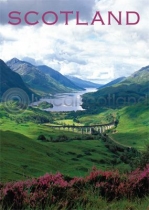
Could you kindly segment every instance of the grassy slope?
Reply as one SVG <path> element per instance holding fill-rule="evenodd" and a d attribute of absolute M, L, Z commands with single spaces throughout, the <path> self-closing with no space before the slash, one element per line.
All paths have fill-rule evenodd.
<path fill-rule="evenodd" d="M 65 135 L 66 133 L 68 137 L 75 137 L 76 135 L 76 133 L 71 132 L 63 130 L 53 129 L 52 129 L 47 126 L 42 125 L 33 123 L 34 122 L 27 122 L 21 123 L 19 124 L 12 120 L 8 118 L 4 118 L 0 120 L 0 129 L 4 131 L 8 131 L 7 130 L 20 133 L 32 139 L 36 140 L 38 136 L 42 134 L 44 135 L 49 139 L 51 137 L 55 137 L 61 135 Z M 54 123 L 53 125 L 55 125 Z"/>
<path fill-rule="evenodd" d="M 28 177 L 36 177 L 44 174 L 47 172 L 54 172 L 59 171 L 67 175 L 74 176 L 82 176 L 86 174 L 90 168 L 94 165 L 104 170 L 107 170 L 112 168 L 111 162 L 114 158 L 119 158 L 108 151 L 103 142 L 98 140 L 82 141 L 75 141 L 56 143 L 49 142 L 45 143 L 36 140 L 39 134 L 45 134 L 46 137 L 55 136 L 62 134 L 67 134 L 68 136 L 77 135 L 71 132 L 52 130 L 45 126 L 36 124 L 32 122 L 27 122 L 18 124 L 10 119 L 3 110 L 0 115 L 1 119 L 0 122 L 1 136 L 0 148 L 1 152 L 0 159 L 0 169 L 1 167 L 0 180 L 3 181 L 25 179 Z M 97 115 L 81 117 L 79 120 L 83 124 L 88 121 L 93 124 L 96 123 L 107 122 L 107 117 L 111 114 L 116 117 L 118 114 L 120 117 L 120 121 L 117 129 L 117 133 L 111 135 L 119 142 L 134 146 L 142 149 L 144 142 L 142 141 L 148 137 L 148 106 L 143 105 L 127 107 L 120 110 L 113 110 L 111 109 Z M 127 200 L 115 201 L 109 203 L 105 200 L 95 197 L 90 194 L 85 194 L 85 196 L 88 201 L 86 204 L 85 209 L 107 209 L 107 208 L 115 210 L 120 209 L 134 209 L 138 210 L 147 209 L 148 205 L 148 196 L 145 200 L 131 202 Z M 73 124 L 73 120 L 57 120 L 57 123 Z M 127 169 L 127 165 L 123 164 L 120 164 L 115 167 L 123 170 Z M 84 206 L 83 207 L 80 203 L 76 204 L 77 209 L 83 210 Z M 31 114 L 32 111 L 27 110 L 26 113 Z M 52 209 L 57 209 L 57 207 L 53 205 Z"/>
<path fill-rule="evenodd" d="M 101 110 L 103 111 L 98 114 L 86 115 L 79 118 L 80 123 L 87 124 L 93 124 L 91 125 L 99 124 L 103 124 L 108 123 L 112 121 L 113 120 L 109 118 L 112 113 L 113 118 L 114 116 L 115 118 L 117 114 L 117 110 L 112 109 L 108 108 L 110 109 L 106 109 L 106 108 Z"/>
<path fill-rule="evenodd" d="M 113 139 L 114 139 L 118 142 L 125 145 L 134 147 L 137 149 L 144 149 L 145 145 L 149 143 L 149 111 L 148 104 L 149 103 L 146 102 L 142 103 L 120 109 L 105 109 L 105 111 L 95 115 L 87 115 L 79 118 L 80 123 L 84 123 L 88 122 L 90 124 L 100 124 L 109 122 L 109 118 L 110 114 L 115 118 L 119 117 L 119 123 L 117 129 L 116 127 L 116 132 L 111 135 Z"/>
<path fill-rule="evenodd" d="M 66 119 L 62 120 L 57 120 L 54 122 L 60 125 L 71 125 L 80 126 L 85 124 L 75 122 L 71 119 Z"/>
<path fill-rule="evenodd" d="M 118 111 L 120 117 L 118 126 L 116 130 L 118 131 L 114 134 L 112 136 L 115 140 L 123 144 L 127 144 L 127 145 L 135 147 L 142 150 L 143 149 L 145 145 L 149 143 L 149 111 L 148 104 L 146 103 L 143 103 L 132 106 L 123 108 L 122 109 Z"/>
<path fill-rule="evenodd" d="M 52 129 L 47 126 L 28 121 L 27 122 L 23 121 L 18 123 L 18 119 L 24 120 L 26 117 L 34 115 L 44 113 L 43 114 L 49 115 L 49 119 L 57 119 L 57 123 L 62 123 L 71 124 L 74 122 L 71 120 L 59 120 L 57 115 L 53 116 L 49 113 L 45 113 L 37 109 L 30 109 L 21 114 L 13 116 L 5 111 L 2 105 L 0 106 L 1 112 L 0 112 L 1 148 L 1 163 L 3 164 L 1 176 L 1 179 L 5 181 L 12 179 L 21 179 L 25 178 L 24 175 L 29 176 L 37 176 L 42 175 L 47 172 L 55 172 L 58 170 L 63 173 L 73 176 L 76 175 L 80 176 L 86 174 L 90 168 L 94 165 L 103 169 L 107 169 L 112 167 L 111 163 L 113 159 L 118 158 L 118 156 L 112 153 L 107 149 L 102 141 L 96 140 L 84 140 L 54 143 L 50 142 L 42 142 L 37 140 L 37 137 L 42 134 L 46 136 L 49 140 L 51 137 L 55 138 L 60 135 L 66 135 L 70 138 L 82 135 L 77 133 L 77 134 L 70 131 L 54 129 Z M 121 170 L 128 169 L 128 165 L 122 164 L 118 164 L 115 166 Z M 61 119 L 62 116 L 59 117 Z"/>
<path fill-rule="evenodd" d="M 16 133 L 11 131 L 1 131 L 1 143 L 0 141 L 1 149 L 1 172 L 0 177 L 2 181 L 15 180 L 19 179 L 23 179 L 27 177 L 36 177 L 44 174 L 47 172 L 55 172 L 59 171 L 65 174 L 72 176 L 80 176 L 85 175 L 92 166 L 96 165 L 102 169 L 106 170 L 112 168 L 111 161 L 116 156 L 111 153 L 105 147 L 102 141 L 96 140 L 92 140 L 84 141 L 84 140 L 56 143 L 49 142 L 45 143 L 35 140 L 33 140 L 21 134 Z M 123 169 L 128 166 L 122 164 L 117 166 L 118 168 Z"/>
<path fill-rule="evenodd" d="M 86 174 L 90 168 L 94 165 L 103 169 L 107 169 L 112 167 L 111 163 L 114 158 L 119 158 L 119 157 L 111 153 L 105 146 L 103 142 L 98 140 L 84 141 L 83 140 L 57 143 L 47 142 L 48 143 L 37 141 L 37 137 L 41 134 L 45 135 L 49 139 L 51 137 L 55 137 L 59 135 L 66 135 L 69 137 L 77 136 L 74 132 L 55 129 L 50 129 L 49 127 L 31 122 L 18 123 L 10 118 L 11 114 L 6 113 L 2 108 L 0 116 L 0 129 L 2 130 L 1 143 L 2 148 L 1 161 L 5 167 L 2 168 L 2 179 L 22 179 L 24 173 L 28 176 L 35 176 L 42 175 L 48 171 L 56 172 L 58 170 L 64 174 L 68 174 L 72 176 L 76 175 L 80 176 Z M 148 104 L 142 104 L 128 107 L 118 110 L 114 110 L 110 109 L 97 115 L 80 117 L 79 121 L 83 124 L 87 122 L 87 121 L 92 124 L 97 123 L 102 123 L 106 122 L 109 115 L 118 116 L 120 117 L 118 126 L 116 130 L 117 132 L 111 135 L 116 141 L 126 145 L 132 146 L 138 149 L 142 149 L 147 142 L 149 142 L 148 135 Z M 27 110 L 22 114 L 18 116 L 18 118 L 29 115 L 38 110 Z M 57 123 L 73 124 L 72 120 L 58 120 L 58 116 L 56 115 Z M 128 166 L 124 164 L 120 164 L 115 166 L 121 170 L 123 167 L 124 171 Z M 21 173 L 19 175 L 15 172 Z"/>

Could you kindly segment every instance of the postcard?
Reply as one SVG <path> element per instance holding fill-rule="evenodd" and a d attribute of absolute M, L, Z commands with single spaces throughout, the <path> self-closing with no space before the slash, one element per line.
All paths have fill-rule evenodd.
<path fill-rule="evenodd" d="M 77 210 L 119 209 L 124 210 L 129 209 L 144 210 L 149 208 L 149 58 L 149 30 L 148 17 L 149 5 L 147 0 L 140 1 L 130 0 L 28 0 L 0 0 L 0 209 L 18 210 L 25 209 Z"/>

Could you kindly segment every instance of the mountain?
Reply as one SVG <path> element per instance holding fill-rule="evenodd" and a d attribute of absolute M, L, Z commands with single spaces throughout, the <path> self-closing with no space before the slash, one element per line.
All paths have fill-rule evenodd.
<path fill-rule="evenodd" d="M 57 81 L 49 75 L 48 75 L 43 72 L 37 67 L 25 61 L 22 61 L 16 58 L 14 58 L 12 59 L 6 63 L 13 71 L 19 73 L 23 80 L 28 86 L 29 87 L 38 93 L 50 93 L 67 92 L 71 91 L 75 89 L 76 90 L 74 86 L 74 88 L 66 87 L 64 85 Z M 78 87 L 77 89 L 79 89 Z"/>
<path fill-rule="evenodd" d="M 118 78 L 114 80 L 113 80 L 110 82 L 106 84 L 101 86 L 100 88 L 99 86 L 99 89 L 107 87 L 118 84 L 119 83 L 125 79 L 127 78 L 125 77 L 122 77 Z"/>
<path fill-rule="evenodd" d="M 129 105 L 135 104 L 142 101 L 147 99 L 149 96 L 149 66 L 146 66 L 137 71 L 130 76 L 123 80 L 121 82 L 111 86 L 100 89 L 96 92 L 83 95 L 83 100 L 82 98 L 83 103 L 82 107 L 91 111 L 99 111 L 101 107 L 108 107 L 117 108 Z"/>
<path fill-rule="evenodd" d="M 6 65 L 4 61 L 0 59 L 0 88 L 1 86 L 0 91 L 0 97 L 2 96 L 4 92 L 11 88 L 19 88 L 25 91 L 31 100 L 31 98 L 33 93 L 24 83 L 21 77 L 18 73 L 14 72 Z"/>
<path fill-rule="evenodd" d="M 89 81 L 83 80 L 79 78 L 67 75 L 65 76 L 70 80 L 76 85 L 82 88 L 98 88 L 103 85 L 100 84 L 97 84 Z"/>
<path fill-rule="evenodd" d="M 76 84 L 70 79 L 66 77 L 57 71 L 45 65 L 41 65 L 36 67 L 45 74 L 48 75 L 55 80 L 66 87 L 77 90 L 82 90 L 82 87 Z"/>
<path fill-rule="evenodd" d="M 134 83 L 139 84 L 148 83 L 149 86 L 149 66 L 145 66 L 147 67 L 144 67 L 139 70 L 135 72 L 130 76 L 123 81 L 125 84 Z"/>

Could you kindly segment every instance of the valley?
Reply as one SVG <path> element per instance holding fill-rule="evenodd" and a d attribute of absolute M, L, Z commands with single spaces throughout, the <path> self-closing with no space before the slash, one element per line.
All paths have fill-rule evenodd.
<path fill-rule="evenodd" d="M 6 166 L 2 167 L 1 178 L 2 181 L 7 180 L 16 180 L 18 176 L 22 179 L 27 177 L 43 175 L 47 172 L 56 172 L 59 170 L 67 175 L 74 176 L 81 176 L 87 173 L 89 169 L 95 165 L 100 165 L 100 168 L 106 169 L 107 168 L 113 168 L 112 160 L 114 161 L 120 155 L 111 153 L 105 146 L 105 143 L 101 139 L 101 135 L 82 135 L 81 131 L 77 131 L 73 132 L 67 129 L 53 129 L 49 127 L 44 125 L 43 121 L 48 122 L 48 124 L 57 126 L 67 124 L 67 125 L 76 124 L 80 126 L 80 123 L 76 123 L 72 120 L 62 119 L 66 118 L 67 114 L 65 112 L 59 119 L 58 113 L 46 115 L 46 113 L 35 108 L 36 109 L 31 108 L 23 113 L 19 116 L 8 115 L 1 104 L 1 121 L 0 121 L 2 154 L 1 155 L 3 161 L 1 163 Z M 124 169 L 128 170 L 130 166 L 126 164 L 119 160 L 116 167 L 123 171 Z M 20 176 L 12 172 L 8 169 L 15 166 L 16 164 L 15 168 L 19 168 L 16 171 L 21 167 L 21 171 Z M 47 141 L 38 140 L 38 137 L 42 135 L 46 137 Z M 37 166 L 41 161 L 41 165 L 42 169 L 37 170 Z M 23 158 L 15 154 L 23 152 Z M 27 167 L 29 170 L 33 169 L 33 172 L 28 172 Z M 33 159 L 34 164 L 29 161 Z M 9 173 L 6 174 L 7 170 L 10 171 L 10 175 Z M 22 165 L 27 165 L 24 169 Z M 44 119 L 44 115 L 46 116 Z"/>
<path fill-rule="evenodd" d="M 54 173 L 58 171 L 70 176 L 82 176 L 88 173 L 89 170 L 94 166 L 100 169 L 106 170 L 107 169 L 118 169 L 122 172 L 131 170 L 131 161 L 123 161 L 121 158 L 127 154 L 127 147 L 131 147 L 136 149 L 139 151 L 143 151 L 148 143 L 148 107 L 144 102 L 144 109 L 141 104 L 139 105 L 115 110 L 111 109 L 107 109 L 97 115 L 91 115 L 83 112 L 81 117 L 80 115 L 80 111 L 74 112 L 53 112 L 48 112 L 35 108 L 30 107 L 20 115 L 13 116 L 15 115 L 6 112 L 3 105 L 0 106 L 1 111 L 0 130 L 1 128 L 2 161 L 1 162 L 4 166 L 1 175 L 1 180 L 5 181 L 9 180 L 24 179 L 31 177 L 43 175 L 47 172 L 53 172 Z M 80 126 L 110 123 L 114 120 L 119 119 L 118 125 L 110 130 L 106 131 L 107 135 L 115 140 L 118 143 L 110 142 L 106 142 L 102 140 L 102 136 L 98 133 L 89 135 L 76 130 L 73 133 L 72 129 L 56 129 L 44 125 L 57 126 L 70 126 L 75 125 Z M 140 116 L 137 121 L 131 121 L 133 112 L 135 117 L 136 110 L 139 110 L 138 115 Z M 13 172 L 7 173 L 8 168 L 14 167 L 15 164 L 16 171 L 21 170 L 20 174 Z M 125 145 L 126 149 L 124 148 L 123 152 L 117 152 L 116 146 Z M 45 140 L 37 140 L 40 135 L 45 136 Z M 23 158 L 15 154 L 23 152 Z M 138 109 L 140 105 L 143 109 Z M 33 158 L 33 163 L 29 161 Z M 130 152 L 130 157 L 133 156 Z M 27 166 L 23 168 L 24 164 Z M 39 164 L 41 166 L 37 169 Z"/>
<path fill-rule="evenodd" d="M 0 106 L 0 141 L 1 149 L 0 162 L 1 168 L 0 179 L 2 184 L 15 181 L 32 179 L 43 176 L 47 173 L 62 173 L 69 181 L 75 177 L 82 179 L 92 173 L 93 167 L 100 171 L 109 171 L 115 173 L 111 171 L 119 171 L 121 176 L 132 172 L 142 164 L 147 166 L 148 162 L 148 158 L 143 159 L 146 149 L 149 144 L 149 120 L 148 79 L 149 70 L 148 66 L 143 68 L 127 78 L 123 77 L 113 81 L 102 87 L 99 85 L 98 89 L 94 87 L 84 90 L 86 85 L 91 85 L 91 83 L 86 84 L 86 82 L 78 81 L 85 85 L 80 87 L 72 83 L 62 76 L 58 83 L 57 79 L 60 75 L 49 67 L 45 66 L 36 67 L 22 61 L 12 59 L 8 66 L 2 61 L 0 61 L 3 79 L 1 83 L 2 88 L 1 95 L 2 99 L 4 92 L 13 88 L 20 88 L 27 92 L 31 101 L 34 94 L 38 97 L 38 101 L 32 103 L 32 107 L 29 103 L 27 108 L 23 109 L 21 113 L 17 112 L 22 101 L 11 101 L 6 110 L 6 101 L 2 100 Z M 114 126 L 106 129 L 101 133 L 99 128 L 94 127 L 94 125 L 101 125 L 113 123 Z M 108 94 L 114 95 L 118 103 L 113 104 L 104 102 L 107 100 Z M 14 85 L 12 77 L 16 77 L 18 82 Z M 124 103 L 130 96 L 132 100 L 128 103 Z M 91 132 L 81 132 L 89 127 Z M 90 192 L 91 188 L 87 188 L 83 193 Z M 44 88 L 48 90 L 43 98 Z M 26 70 L 30 76 L 26 77 Z M 49 82 L 54 81 L 53 86 Z M 142 205 L 146 205 L 146 199 Z M 112 205 L 117 205 L 114 201 Z M 75 126 L 81 129 L 75 129 Z M 14 68 L 12 71 L 9 67 Z M 41 85 L 49 85 L 44 87 Z M 97 195 L 93 192 L 93 196 Z M 133 204 L 136 205 L 137 201 Z"/>

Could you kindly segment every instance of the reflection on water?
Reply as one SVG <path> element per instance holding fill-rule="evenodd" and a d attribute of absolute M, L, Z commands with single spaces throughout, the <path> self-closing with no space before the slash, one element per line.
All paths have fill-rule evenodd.
<path fill-rule="evenodd" d="M 88 92 L 94 92 L 98 90 L 94 88 L 89 88 L 84 91 L 80 91 L 71 93 L 61 93 L 53 95 L 51 98 L 45 98 L 40 100 L 40 101 L 32 103 L 33 106 L 37 105 L 43 101 L 46 101 L 53 104 L 53 108 L 49 108 L 45 110 L 49 111 L 54 111 L 58 112 L 63 111 L 72 111 L 83 110 L 82 106 L 81 108 L 82 100 L 81 95 Z"/>

